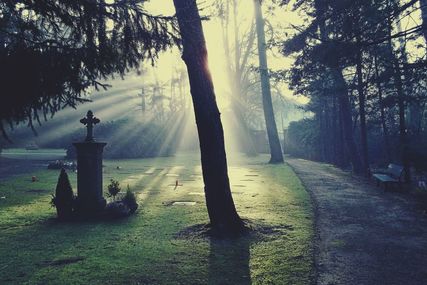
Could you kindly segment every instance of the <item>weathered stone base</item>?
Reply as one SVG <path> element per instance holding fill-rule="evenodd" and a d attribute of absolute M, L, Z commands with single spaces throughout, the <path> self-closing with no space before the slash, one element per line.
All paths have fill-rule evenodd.
<path fill-rule="evenodd" d="M 97 215 L 102 212 L 105 208 L 106 204 L 106 199 L 102 198 L 95 200 L 89 201 L 81 199 L 77 197 L 74 208 L 77 215 L 82 216 L 93 216 Z"/>

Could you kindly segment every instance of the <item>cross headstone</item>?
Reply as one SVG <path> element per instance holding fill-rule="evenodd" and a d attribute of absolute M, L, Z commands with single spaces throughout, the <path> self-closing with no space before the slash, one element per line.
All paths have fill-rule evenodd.
<path fill-rule="evenodd" d="M 93 135 L 93 126 L 101 121 L 94 116 L 92 111 L 88 111 L 86 117 L 80 120 L 82 124 L 86 125 L 87 131 L 86 139 L 82 142 L 76 142 L 72 144 L 76 147 L 77 155 L 77 189 L 76 212 L 82 216 L 86 216 L 98 213 L 104 209 L 106 202 L 103 197 L 102 174 L 102 159 L 103 149 L 107 143 L 95 141 Z"/>
<path fill-rule="evenodd" d="M 98 118 L 94 117 L 93 113 L 90 109 L 87 113 L 86 117 L 83 118 L 79 121 L 83 124 L 86 125 L 87 131 L 87 133 L 85 141 L 94 141 L 93 132 L 93 126 L 101 122 L 100 121 Z"/>

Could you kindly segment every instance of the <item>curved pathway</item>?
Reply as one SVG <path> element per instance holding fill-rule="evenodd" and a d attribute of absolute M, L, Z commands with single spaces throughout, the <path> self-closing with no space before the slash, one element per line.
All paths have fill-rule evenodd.
<path fill-rule="evenodd" d="M 374 186 L 373 183 L 360 178 L 353 178 L 349 174 L 338 169 L 327 165 L 305 160 L 289 158 L 287 162 L 296 172 L 311 195 L 315 207 L 316 221 L 316 252 L 315 261 L 317 273 L 317 284 L 388 284 L 405 284 L 416 285 L 427 284 L 427 217 L 420 210 L 416 202 L 403 193 L 386 192 Z"/>

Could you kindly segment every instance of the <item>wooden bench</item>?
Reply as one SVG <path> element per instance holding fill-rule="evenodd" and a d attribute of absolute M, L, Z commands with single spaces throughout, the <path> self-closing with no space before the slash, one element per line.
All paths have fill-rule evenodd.
<path fill-rule="evenodd" d="M 388 186 L 391 185 L 395 185 L 397 184 L 400 188 L 404 171 L 404 170 L 403 166 L 398 165 L 394 164 L 389 164 L 387 168 L 383 170 L 376 173 L 374 172 L 372 175 L 375 180 L 376 180 L 377 184 L 379 187 L 381 183 L 384 184 L 384 191 L 387 191 Z"/>

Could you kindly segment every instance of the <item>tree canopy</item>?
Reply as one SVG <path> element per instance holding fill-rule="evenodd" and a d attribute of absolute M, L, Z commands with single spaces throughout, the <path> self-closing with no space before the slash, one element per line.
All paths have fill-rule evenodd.
<path fill-rule="evenodd" d="M 379 1 L 316 0 L 312 1 L 298 1 L 294 8 L 314 19 L 302 27 L 295 27 L 297 33 L 290 39 L 283 42 L 283 54 L 295 54 L 296 60 L 295 64 L 285 76 L 296 93 L 305 95 L 311 99 L 306 108 L 315 114 L 313 120 L 291 125 L 290 133 L 300 138 L 303 126 L 318 129 L 306 132 L 308 137 L 315 134 L 317 143 L 315 151 L 312 143 L 307 145 L 310 150 L 305 151 L 318 159 L 343 165 L 355 153 L 361 158 L 363 169 L 368 170 L 370 162 L 383 160 L 400 162 L 409 167 L 408 161 L 415 151 L 415 145 L 422 137 L 425 121 L 422 117 L 427 99 L 425 94 L 426 76 L 425 42 L 423 36 L 425 25 L 419 16 L 427 7 L 420 1 L 379 0 Z M 357 144 L 342 144 L 349 141 L 347 131 L 350 130 Z M 339 99 L 348 97 L 349 104 L 346 108 Z M 385 146 L 383 150 L 379 151 L 375 142 Z M 418 151 L 417 157 L 422 157 Z M 379 143 L 377 139 L 383 137 Z"/>
<path fill-rule="evenodd" d="M 108 87 L 99 81 L 113 75 L 123 76 L 130 68 L 138 68 L 142 60 L 155 60 L 159 52 L 180 42 L 174 17 L 152 16 L 144 8 L 145 0 L 128 0 L 116 1 L 94 0 L 1 0 L 0 5 L 0 83 L 3 101 L 0 105 L 0 130 L 6 136 L 5 125 L 26 121 L 32 127 L 34 122 L 53 114 L 66 106 L 73 106 L 86 100 L 85 94 L 89 87 L 100 88 Z"/>

